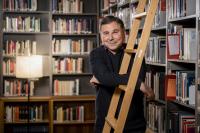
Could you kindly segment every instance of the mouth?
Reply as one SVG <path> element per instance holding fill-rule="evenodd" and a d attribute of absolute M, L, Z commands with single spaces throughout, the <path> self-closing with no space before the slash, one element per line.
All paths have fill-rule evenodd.
<path fill-rule="evenodd" d="M 116 42 L 108 42 L 108 44 L 112 45 L 116 45 L 118 43 Z"/>

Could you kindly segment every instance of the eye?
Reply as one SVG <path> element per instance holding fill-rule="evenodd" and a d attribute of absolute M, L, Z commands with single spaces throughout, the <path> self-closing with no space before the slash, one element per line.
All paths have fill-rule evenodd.
<path fill-rule="evenodd" d="M 115 30 L 114 29 L 113 34 L 118 34 L 119 32 L 119 30 Z"/>
<path fill-rule="evenodd" d="M 108 32 L 103 32 L 103 35 L 108 35 L 110 33 Z"/>

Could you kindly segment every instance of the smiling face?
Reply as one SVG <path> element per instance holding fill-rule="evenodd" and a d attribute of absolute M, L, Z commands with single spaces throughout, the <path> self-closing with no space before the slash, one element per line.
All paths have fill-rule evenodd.
<path fill-rule="evenodd" d="M 105 45 L 108 49 L 108 50 L 115 54 L 119 47 L 123 44 L 125 37 L 125 33 L 124 29 L 120 27 L 120 26 L 117 22 L 113 21 L 113 22 L 107 24 L 103 24 L 100 29 L 101 40 L 104 46 Z"/>

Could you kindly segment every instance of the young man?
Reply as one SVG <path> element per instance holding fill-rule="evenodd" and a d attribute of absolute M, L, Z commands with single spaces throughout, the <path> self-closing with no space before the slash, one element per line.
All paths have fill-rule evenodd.
<path fill-rule="evenodd" d="M 91 79 L 90 82 L 95 85 L 97 89 L 96 102 L 96 116 L 95 133 L 102 133 L 103 127 L 105 122 L 105 118 L 107 114 L 111 99 L 116 86 L 120 84 L 127 84 L 131 66 L 129 66 L 128 74 L 118 74 L 121 63 L 123 56 L 124 43 L 125 35 L 125 31 L 123 22 L 119 18 L 112 16 L 106 16 L 101 22 L 100 28 L 100 32 L 102 44 L 101 46 L 93 50 L 90 54 L 90 62 L 92 67 L 92 71 L 94 75 Z M 143 93 L 147 94 L 150 98 L 153 94 L 151 90 L 146 88 L 143 82 L 145 78 L 145 65 L 144 60 L 143 62 L 136 87 L 135 93 L 134 93 L 133 97 L 124 129 L 124 133 L 144 133 L 146 128 L 146 124 L 144 116 L 143 101 Z M 119 112 L 119 108 L 118 108 L 116 116 Z M 134 58 L 134 54 L 132 60 L 132 62 Z"/>

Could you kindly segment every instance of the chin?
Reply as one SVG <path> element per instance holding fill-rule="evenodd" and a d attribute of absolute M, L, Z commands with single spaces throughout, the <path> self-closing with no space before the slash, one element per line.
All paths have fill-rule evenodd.
<path fill-rule="evenodd" d="M 115 51 L 119 48 L 117 47 L 113 47 L 109 48 L 110 50 Z"/>

